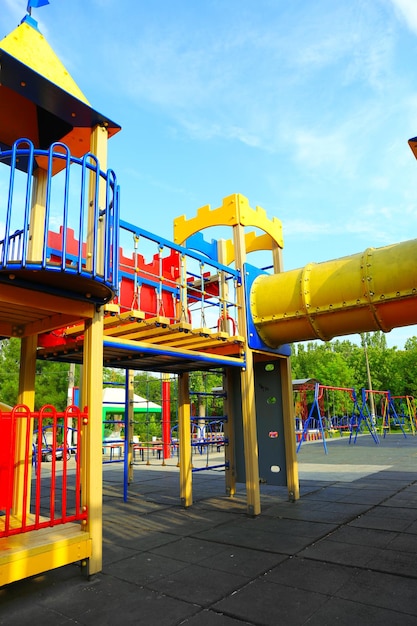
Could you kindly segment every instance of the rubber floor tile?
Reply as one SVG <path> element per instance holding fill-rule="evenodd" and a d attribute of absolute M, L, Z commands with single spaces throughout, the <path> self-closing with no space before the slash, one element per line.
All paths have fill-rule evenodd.
<path fill-rule="evenodd" d="M 189 565 L 184 569 L 174 572 L 167 576 L 149 583 L 149 587 L 165 595 L 205 607 L 206 607 L 223 598 L 248 583 L 249 578 L 236 574 L 212 570 L 208 568 L 197 565 Z"/>
<path fill-rule="evenodd" d="M 188 566 L 185 562 L 172 559 L 147 552 L 143 552 L 129 558 L 119 561 L 111 566 L 111 576 L 121 580 L 131 582 L 139 586 L 144 586 L 154 581 L 169 575 Z"/>
<path fill-rule="evenodd" d="M 223 546 L 220 544 L 212 542 L 200 540 L 195 538 L 185 537 L 156 548 L 151 553 L 167 557 L 188 563 L 198 563 L 204 559 L 217 555 L 223 551 Z"/>
<path fill-rule="evenodd" d="M 366 605 L 337 598 L 331 598 L 328 602 L 318 609 L 316 613 L 305 622 L 305 626 L 380 626 L 415 626 L 416 621 L 414 616 L 409 615 L 395 611 L 378 607 Z"/>
<path fill-rule="evenodd" d="M 344 585 L 348 585 L 350 580 L 357 574 L 358 570 L 352 567 L 334 564 L 295 557 L 285 560 L 265 575 L 265 580 L 272 583 L 277 583 L 299 589 L 301 594 L 303 590 L 316 592 L 331 595 Z"/>
<path fill-rule="evenodd" d="M 405 614 L 417 616 L 417 578 L 413 579 L 374 571 L 363 571 L 358 574 L 348 587 L 339 589 L 335 595 L 360 603 L 372 606 L 376 606 Z"/>
<path fill-rule="evenodd" d="M 379 554 L 377 548 L 361 545 L 354 545 L 325 539 L 314 544 L 299 553 L 298 556 L 306 558 L 313 559 L 357 567 L 365 567 L 371 559 Z"/>
<path fill-rule="evenodd" d="M 253 626 L 250 622 L 235 619 L 224 614 L 205 609 L 182 622 L 180 626 Z"/>
<path fill-rule="evenodd" d="M 223 546 L 223 551 L 214 556 L 201 561 L 201 566 L 220 571 L 232 573 L 236 573 L 243 576 L 254 578 L 261 575 L 288 558 L 286 555 L 259 551 L 253 549 L 234 546 Z"/>
<path fill-rule="evenodd" d="M 280 624 L 292 626 L 300 626 L 328 600 L 328 596 L 310 591 L 302 591 L 287 586 L 268 582 L 264 579 L 258 579 L 231 596 L 215 604 L 212 608 L 219 610 L 230 616 L 265 626 L 276 626 Z"/>

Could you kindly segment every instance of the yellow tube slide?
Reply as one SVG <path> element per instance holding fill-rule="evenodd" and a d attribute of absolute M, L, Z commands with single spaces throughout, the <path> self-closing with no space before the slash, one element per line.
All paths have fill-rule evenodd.
<path fill-rule="evenodd" d="M 316 339 L 328 340 L 337 336 L 379 330 L 387 332 L 396 327 L 417 324 L 417 239 L 377 249 L 369 248 L 363 253 L 317 264 L 309 264 L 303 268 L 268 276 L 263 275 L 256 278 L 252 287 L 250 299 L 252 316 L 258 332 L 265 343 L 274 348 L 284 343 Z"/>

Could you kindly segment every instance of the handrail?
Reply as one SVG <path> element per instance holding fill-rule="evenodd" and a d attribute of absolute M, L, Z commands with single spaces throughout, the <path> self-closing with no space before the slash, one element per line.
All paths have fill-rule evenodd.
<path fill-rule="evenodd" d="M 10 167 L 8 195 L 1 210 L 5 209 L 4 235 L 0 243 L 0 269 L 13 270 L 47 270 L 73 274 L 102 283 L 108 288 L 104 296 L 102 290 L 91 294 L 92 301 L 107 301 L 118 291 L 119 247 L 119 214 L 120 194 L 116 176 L 113 170 L 102 171 L 96 156 L 89 152 L 81 158 L 71 155 L 69 148 L 63 143 L 55 142 L 46 150 L 36 148 L 29 139 L 23 138 L 16 141 L 11 149 L 0 151 L 0 164 L 4 163 Z M 50 254 L 48 239 L 56 223 L 60 223 L 59 245 L 54 246 L 54 255 Z M 44 171 L 42 180 L 45 190 L 38 199 L 35 195 L 35 171 Z M 71 228 L 75 234 L 70 243 L 75 241 L 78 247 L 75 253 L 69 249 L 68 233 Z M 60 176 L 54 174 L 56 161 L 64 162 L 64 167 L 59 166 Z M 102 188 L 103 206 L 99 206 L 99 192 Z M 21 198 L 24 193 L 23 211 Z"/>

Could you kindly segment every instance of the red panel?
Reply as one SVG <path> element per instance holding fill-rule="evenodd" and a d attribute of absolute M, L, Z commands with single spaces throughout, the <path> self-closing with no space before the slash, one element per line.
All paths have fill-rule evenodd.
<path fill-rule="evenodd" d="M 11 414 L 1 412 L 0 415 L 0 509 L 11 509 L 12 499 L 13 471 L 13 453 L 12 449 L 13 437 L 12 425 L 13 423 Z"/>
<path fill-rule="evenodd" d="M 119 254 L 119 269 L 124 275 L 120 281 L 120 294 L 114 301 L 120 305 L 121 311 L 136 309 L 144 311 L 147 318 L 159 315 L 174 320 L 176 316 L 176 307 L 171 292 L 164 290 L 164 284 L 171 289 L 176 287 L 180 274 L 180 253 L 172 249 L 164 256 L 160 256 L 159 253 L 154 254 L 151 260 L 148 264 L 140 253 L 127 258 L 120 247 Z M 53 261 L 60 262 L 61 258 L 59 253 L 62 249 L 62 226 L 59 233 L 48 231 L 48 246 L 54 250 Z M 46 333 L 40 337 L 39 345 L 45 347 L 66 343 L 64 332 L 56 331 L 52 333 Z M 67 228 L 66 253 L 74 256 L 78 256 L 78 242 L 74 236 L 74 230 Z M 153 280 L 157 283 L 155 287 L 144 283 L 139 288 L 137 296 L 134 292 L 135 274 L 139 284 L 143 279 Z M 86 248 L 85 242 L 82 247 L 82 253 L 85 258 Z"/>
<path fill-rule="evenodd" d="M 66 253 L 73 256 L 77 257 L 79 252 L 78 248 L 79 244 L 78 240 L 75 238 L 73 229 L 67 228 Z M 48 247 L 52 248 L 53 250 L 62 251 L 62 234 L 63 230 L 61 226 L 58 234 L 52 231 L 48 231 Z M 85 258 L 86 256 L 86 245 L 87 244 L 83 243 L 82 248 L 82 257 Z"/>

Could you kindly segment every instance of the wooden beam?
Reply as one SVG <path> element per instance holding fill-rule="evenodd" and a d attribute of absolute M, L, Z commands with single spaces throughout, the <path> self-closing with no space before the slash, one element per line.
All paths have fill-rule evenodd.
<path fill-rule="evenodd" d="M 8 303 L 31 309 L 34 311 L 45 312 L 48 314 L 65 312 L 77 319 L 87 318 L 91 319 L 93 317 L 95 308 L 93 303 L 55 295 L 34 290 L 27 289 L 9 284 L 1 284 L 0 291 L 0 298 L 1 302 Z"/>

